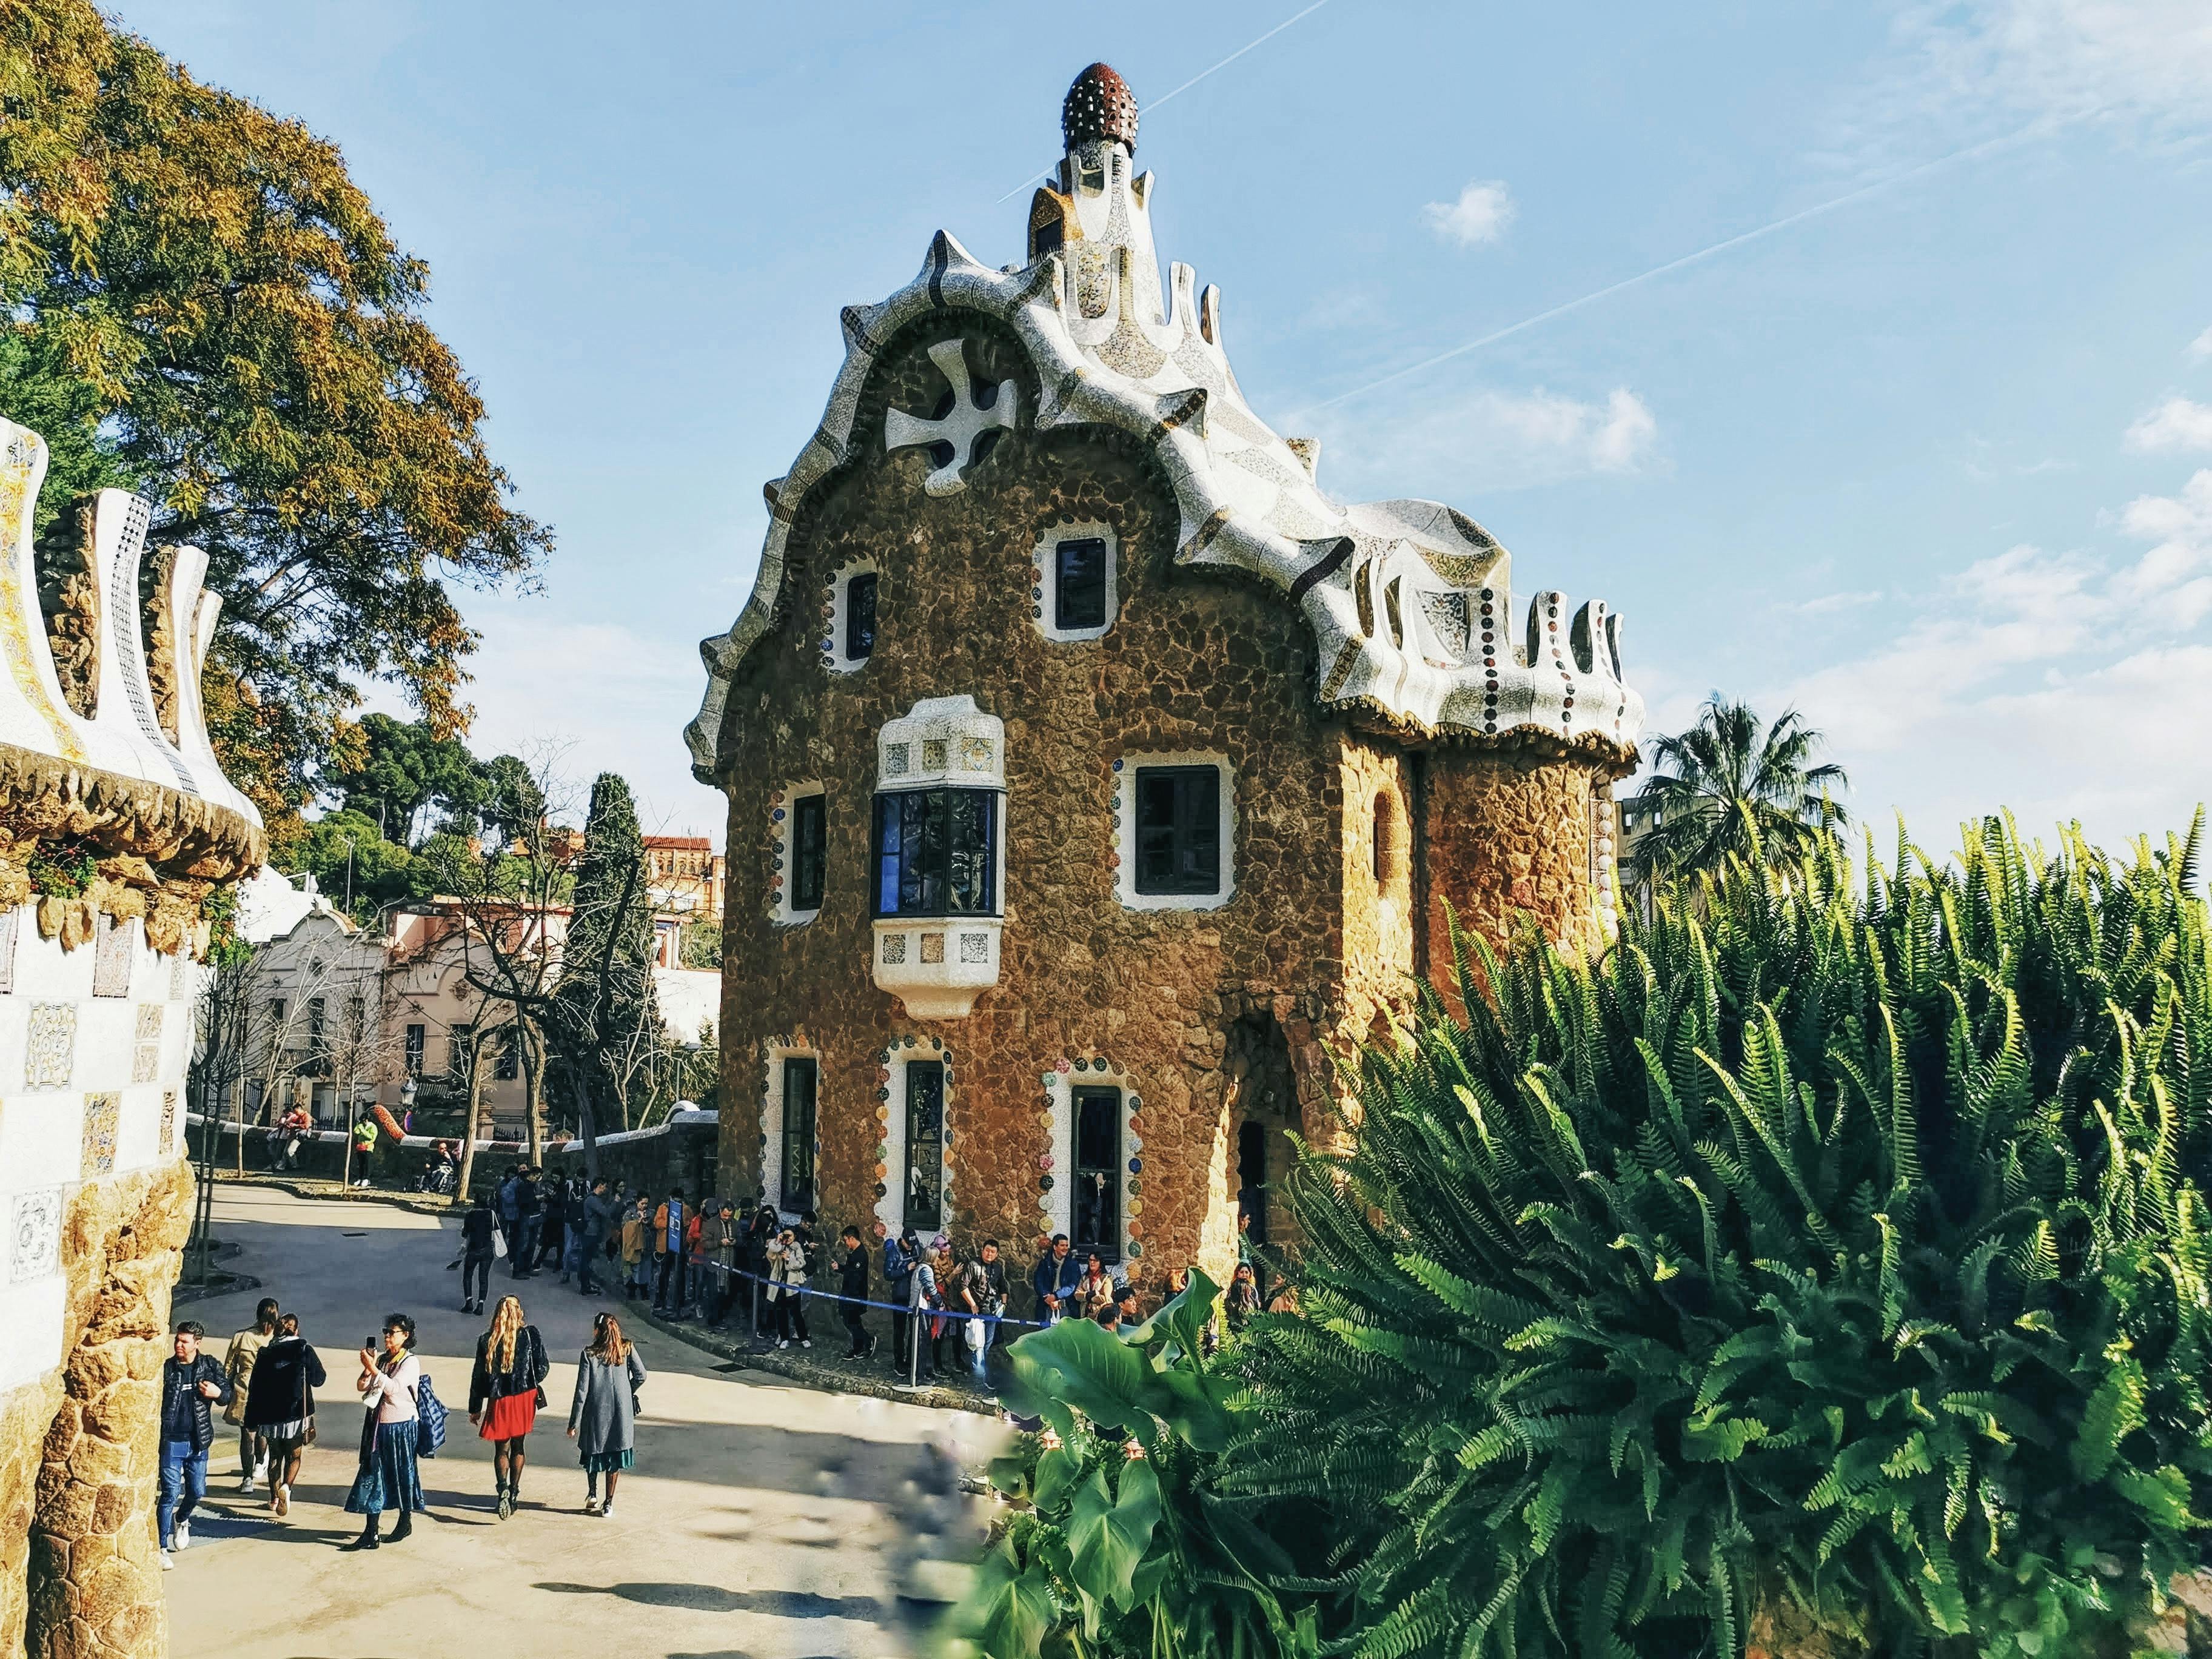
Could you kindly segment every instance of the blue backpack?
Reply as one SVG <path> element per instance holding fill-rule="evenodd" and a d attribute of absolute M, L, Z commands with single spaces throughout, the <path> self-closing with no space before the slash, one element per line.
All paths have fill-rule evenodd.
<path fill-rule="evenodd" d="M 447 1439 L 447 1409 L 436 1395 L 428 1374 L 425 1372 L 420 1376 L 416 1394 L 418 1431 L 418 1457 L 434 1458 L 442 1448 Z"/>

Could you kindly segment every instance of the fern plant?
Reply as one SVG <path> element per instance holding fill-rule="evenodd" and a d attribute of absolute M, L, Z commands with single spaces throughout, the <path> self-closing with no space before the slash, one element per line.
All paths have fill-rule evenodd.
<path fill-rule="evenodd" d="M 2200 823 L 2121 866 L 2071 834 L 2049 855 L 1998 819 L 1973 829 L 1954 865 L 1936 866 L 1907 843 L 1858 877 L 1834 850 L 1778 866 L 1734 858 L 1592 964 L 1526 938 L 1504 957 L 1462 936 L 1457 1018 L 1432 995 L 1401 1045 L 1364 1056 L 1357 1135 L 1346 1150 L 1306 1154 L 1289 1197 L 1306 1242 L 1295 1313 L 1258 1319 L 1246 1341 L 1254 1393 L 1220 1478 L 1234 1498 L 1303 1502 L 1320 1511 L 1316 1564 L 1283 1588 L 1313 1597 L 1340 1651 L 1359 1659 L 1446 1656 L 1922 1653 L 1995 1658 L 2111 1650 L 2203 1557 L 2212 1498 L 2212 1419 L 2205 1394 L 2212 1163 L 2212 984 L 2196 866 Z"/>

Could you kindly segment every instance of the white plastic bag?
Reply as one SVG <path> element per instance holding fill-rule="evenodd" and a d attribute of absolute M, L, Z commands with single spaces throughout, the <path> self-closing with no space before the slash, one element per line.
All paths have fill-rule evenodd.
<path fill-rule="evenodd" d="M 504 1260 L 508 1253 L 503 1231 L 495 1227 L 494 1231 L 494 1243 L 493 1253 L 495 1260 Z"/>

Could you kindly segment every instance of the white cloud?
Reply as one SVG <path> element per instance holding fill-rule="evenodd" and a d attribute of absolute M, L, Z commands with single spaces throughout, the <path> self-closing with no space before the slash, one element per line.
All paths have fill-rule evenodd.
<path fill-rule="evenodd" d="M 1917 4 L 1901 15 L 1899 33 L 1922 53 L 1937 96 L 2062 119 L 2086 117 L 2132 118 L 2160 130 L 2193 127 L 2212 119 L 2212 9 L 2198 0 L 1966 0 L 1965 4 Z"/>
<path fill-rule="evenodd" d="M 1808 616 L 1826 615 L 1863 607 L 1880 601 L 1885 597 L 1882 590 L 1859 591 L 1832 592 L 1807 600 L 1787 605 L 1784 608 L 1796 614 Z"/>
<path fill-rule="evenodd" d="M 2209 326 L 2192 341 L 2187 350 L 2189 356 L 2194 359 L 2203 360 L 2212 359 L 2212 326 Z"/>
<path fill-rule="evenodd" d="M 1537 486 L 1595 474 L 1629 475 L 1658 465 L 1657 422 L 1650 409 L 1632 390 L 1617 387 L 1601 401 L 1585 400 L 1539 388 L 1522 394 L 1486 388 L 1448 401 L 1408 404 L 1375 419 L 1328 418 L 1319 431 L 1347 491 L 1396 496 L 1413 491 L 1451 500 L 1493 490 Z"/>
<path fill-rule="evenodd" d="M 1431 229 L 1445 240 L 1466 247 L 1499 240 L 1517 212 L 1508 186 L 1501 180 L 1469 181 L 1454 203 L 1429 203 L 1423 210 L 1423 216 Z"/>
<path fill-rule="evenodd" d="M 1820 667 L 1759 694 L 1761 705 L 1794 705 L 1828 736 L 1832 752 L 1852 774 L 1852 806 L 1883 835 L 1889 811 L 1903 804 L 1911 827 L 1934 853 L 1947 849 L 1954 826 L 1965 817 L 2009 806 L 2031 834 L 2075 817 L 2109 846 L 2132 834 L 2182 828 L 2212 781 L 2202 769 L 2173 763 L 2175 726 L 2212 698 L 2212 647 L 2202 630 L 2212 611 L 2212 468 L 2198 471 L 2176 495 L 2138 497 L 2117 516 L 2120 531 L 2150 547 L 2133 562 L 2110 562 L 2022 545 L 1978 562 L 1920 599 L 1899 630 L 1868 654 Z"/>
<path fill-rule="evenodd" d="M 2212 407 L 2176 395 L 2136 420 L 2127 431 L 2124 438 L 2130 448 L 2153 453 L 2197 450 L 2212 451 Z"/>

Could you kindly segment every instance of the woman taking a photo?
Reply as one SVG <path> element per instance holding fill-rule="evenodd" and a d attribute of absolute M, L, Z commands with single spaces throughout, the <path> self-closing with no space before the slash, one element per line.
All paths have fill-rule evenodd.
<path fill-rule="evenodd" d="M 619 1474 L 633 1466 L 637 1393 L 647 1376 L 645 1366 L 611 1312 L 600 1312 L 595 1316 L 593 1340 L 580 1355 L 577 1380 L 568 1432 L 576 1442 L 587 1482 L 586 1513 L 611 1516 Z M 606 1482 L 605 1503 L 599 1498 L 598 1487 L 602 1474 Z"/>
<path fill-rule="evenodd" d="M 469 1402 L 470 1421 L 479 1425 L 481 1437 L 493 1443 L 499 1518 L 508 1518 L 519 1503 L 520 1480 L 526 1462 L 526 1441 L 543 1399 L 541 1384 L 550 1368 L 538 1332 L 526 1322 L 520 1298 L 509 1294 L 497 1304 L 489 1328 L 477 1344 Z"/>
<path fill-rule="evenodd" d="M 411 1534 L 411 1515 L 423 1507 L 416 1467 L 419 1431 L 417 1395 L 422 1375 L 413 1352 L 415 1322 L 404 1313 L 388 1314 L 381 1329 L 382 1354 L 369 1342 L 360 1350 L 362 1370 L 356 1383 L 366 1409 L 358 1474 L 344 1504 L 345 1512 L 365 1516 L 363 1533 L 341 1550 L 372 1550 L 380 1547 L 379 1517 L 386 1507 L 398 1511 L 398 1522 L 389 1540 L 398 1544 Z"/>
<path fill-rule="evenodd" d="M 288 1514 L 289 1490 L 299 1474 L 304 1446 L 313 1439 L 314 1430 L 313 1389 L 325 1384 L 325 1370 L 315 1350 L 300 1336 L 297 1315 L 283 1314 L 276 1321 L 276 1336 L 261 1350 L 251 1374 L 243 1420 L 246 1431 L 258 1436 L 266 1445 L 269 1511 L 278 1517 Z"/>

